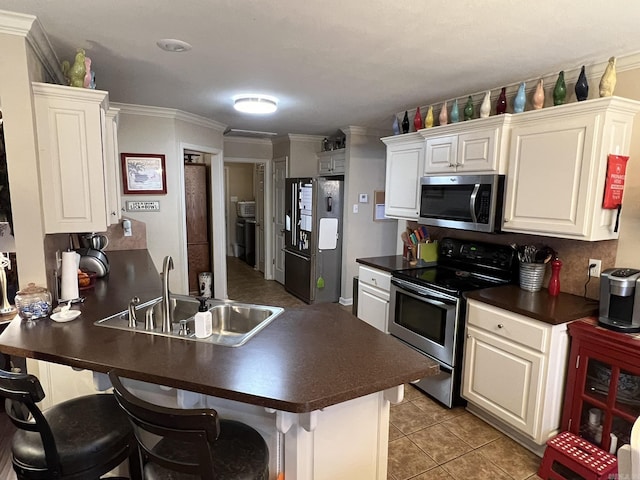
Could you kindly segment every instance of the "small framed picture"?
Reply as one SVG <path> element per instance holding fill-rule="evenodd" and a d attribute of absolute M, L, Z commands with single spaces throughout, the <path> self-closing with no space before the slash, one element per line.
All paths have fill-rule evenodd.
<path fill-rule="evenodd" d="M 159 154 L 147 154 L 121 153 L 122 174 L 123 182 L 123 194 L 166 194 L 166 180 L 165 155 Z"/>

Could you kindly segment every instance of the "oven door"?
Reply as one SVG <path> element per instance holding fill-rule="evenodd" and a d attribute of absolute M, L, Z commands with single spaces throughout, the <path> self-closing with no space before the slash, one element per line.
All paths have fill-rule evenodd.
<path fill-rule="evenodd" d="M 392 278 L 392 282 L 390 294 L 390 308 L 389 333 L 395 336 L 439 361 L 453 367 L 455 363 L 455 344 L 459 299 L 401 279 Z"/>

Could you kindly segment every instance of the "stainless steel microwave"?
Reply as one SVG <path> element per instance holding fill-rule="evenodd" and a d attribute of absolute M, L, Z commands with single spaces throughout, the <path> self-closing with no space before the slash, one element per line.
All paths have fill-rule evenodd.
<path fill-rule="evenodd" d="M 457 176 L 429 176 L 421 178 L 420 216 L 419 223 L 427 225 L 484 232 L 492 232 L 500 230 L 502 219 L 504 188 L 504 175 L 461 175 Z"/>

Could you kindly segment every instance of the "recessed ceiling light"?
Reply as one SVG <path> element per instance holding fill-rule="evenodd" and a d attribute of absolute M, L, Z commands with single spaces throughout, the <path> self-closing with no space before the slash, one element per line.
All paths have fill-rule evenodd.
<path fill-rule="evenodd" d="M 277 98 L 259 94 L 244 94 L 233 97 L 234 103 L 234 108 L 238 111 L 245 113 L 258 114 L 267 114 L 275 112 L 277 109 Z"/>
<path fill-rule="evenodd" d="M 191 50 L 193 46 L 183 41 L 175 39 L 162 39 L 156 42 L 158 47 L 165 51 L 179 53 Z"/>

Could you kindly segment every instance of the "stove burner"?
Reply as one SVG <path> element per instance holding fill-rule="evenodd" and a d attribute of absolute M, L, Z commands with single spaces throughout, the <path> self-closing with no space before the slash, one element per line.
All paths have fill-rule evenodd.
<path fill-rule="evenodd" d="M 461 277 L 469 277 L 470 275 L 470 273 L 465 271 L 457 271 L 455 272 L 456 276 Z"/>

